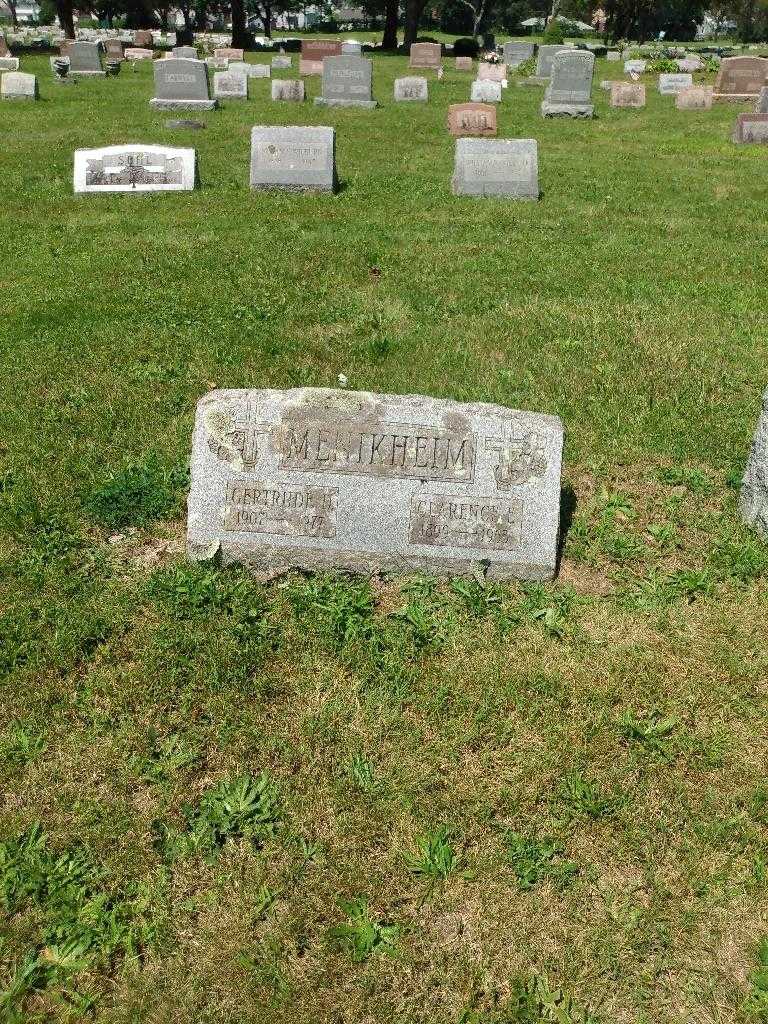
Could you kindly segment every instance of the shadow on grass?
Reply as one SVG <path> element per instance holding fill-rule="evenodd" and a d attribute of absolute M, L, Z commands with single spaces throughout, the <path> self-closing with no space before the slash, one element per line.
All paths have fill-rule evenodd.
<path fill-rule="evenodd" d="M 556 573 L 559 573 L 561 561 L 567 535 L 573 522 L 577 501 L 575 492 L 573 488 L 570 484 L 566 484 L 561 488 L 560 499 L 560 528 L 556 561 Z"/>

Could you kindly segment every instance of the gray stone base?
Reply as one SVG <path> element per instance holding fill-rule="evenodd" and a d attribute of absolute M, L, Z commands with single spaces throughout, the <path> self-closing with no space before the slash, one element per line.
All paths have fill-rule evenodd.
<path fill-rule="evenodd" d="M 188 109 L 193 110 L 212 110 L 217 108 L 217 100 L 175 100 L 154 98 L 149 101 L 150 108 L 157 110 L 184 110 Z"/>
<path fill-rule="evenodd" d="M 54 78 L 54 82 L 61 85 L 72 85 L 77 84 L 77 78 L 70 78 L 69 75 L 63 78 L 58 77 L 58 76 Z"/>
<path fill-rule="evenodd" d="M 333 186 L 319 185 L 308 185 L 304 186 L 295 184 L 266 183 L 250 184 L 251 191 L 277 191 L 304 194 L 322 193 L 325 194 L 333 194 L 336 189 L 336 182 Z"/>
<path fill-rule="evenodd" d="M 165 121 L 165 127 L 168 129 L 183 129 L 194 130 L 205 129 L 206 127 L 205 123 L 199 121 L 182 119 L 180 120 L 172 120 L 174 119 Z"/>
<path fill-rule="evenodd" d="M 375 109 L 378 105 L 377 101 L 356 100 L 326 99 L 322 97 L 316 97 L 314 101 L 315 105 L 330 107 L 360 107 L 366 109 Z"/>
<path fill-rule="evenodd" d="M 2 95 L 2 100 L 7 101 L 19 101 L 23 102 L 28 101 L 33 101 L 38 99 L 38 95 L 22 94 L 13 94 L 11 95 Z"/>
<path fill-rule="evenodd" d="M 69 70 L 68 77 L 80 76 L 83 77 L 106 77 L 106 71 L 81 71 Z"/>
<path fill-rule="evenodd" d="M 553 103 L 545 99 L 541 105 L 540 110 L 542 117 L 567 117 L 588 119 L 594 117 L 594 106 L 590 104 L 565 104 Z"/>
<path fill-rule="evenodd" d="M 549 78 L 531 76 L 524 78 L 522 78 L 516 82 L 517 87 L 538 86 L 544 86 L 549 84 Z"/>

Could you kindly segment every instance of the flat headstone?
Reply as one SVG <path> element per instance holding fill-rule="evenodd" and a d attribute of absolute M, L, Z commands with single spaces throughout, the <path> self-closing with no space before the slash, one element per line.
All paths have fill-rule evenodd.
<path fill-rule="evenodd" d="M 675 102 L 676 108 L 680 110 L 707 110 L 711 109 L 713 101 L 713 88 L 710 86 L 693 86 L 682 90 L 676 95 Z"/>
<path fill-rule="evenodd" d="M 545 45 L 540 45 L 538 49 L 535 77 L 541 79 L 550 77 L 552 68 L 552 63 L 556 54 L 565 51 L 565 47 L 561 45 L 555 45 L 547 44 Z"/>
<path fill-rule="evenodd" d="M 100 43 L 79 40 L 71 42 L 67 49 L 66 54 L 70 60 L 70 75 L 89 76 L 101 76 L 105 75 L 101 62 L 100 49 Z"/>
<path fill-rule="evenodd" d="M 279 79 L 274 79 L 271 84 L 271 97 L 273 101 L 299 102 L 303 102 L 305 98 L 305 89 L 304 82 L 299 80 Z"/>
<path fill-rule="evenodd" d="M 4 100 L 34 100 L 38 99 L 37 80 L 36 75 L 20 72 L 10 71 L 3 73 L 0 77 L 0 97 Z"/>
<path fill-rule="evenodd" d="M 335 150 L 335 130 L 330 127 L 286 127 L 254 126 L 251 136 L 250 188 L 259 190 L 312 191 L 333 192 L 336 186 Z"/>
<path fill-rule="evenodd" d="M 534 53 L 534 44 L 525 42 L 511 41 L 504 43 L 502 51 L 504 63 L 510 68 L 515 69 L 521 64 L 532 58 Z"/>
<path fill-rule="evenodd" d="M 224 47 L 214 49 L 213 54 L 215 58 L 231 61 L 244 61 L 244 51 L 242 48 Z"/>
<path fill-rule="evenodd" d="M 149 102 L 152 109 L 193 109 L 210 110 L 216 107 L 216 99 L 210 99 L 206 64 L 202 61 L 179 58 L 171 58 L 154 62 L 155 97 Z"/>
<path fill-rule="evenodd" d="M 311 76 L 321 76 L 322 72 L 323 60 L 310 60 L 300 57 L 299 62 L 299 75 L 304 77 Z"/>
<path fill-rule="evenodd" d="M 221 390 L 208 393 L 198 402 L 192 446 L 187 546 L 190 558 L 238 562 L 269 573 L 296 567 L 309 570 L 336 567 L 363 572 L 423 572 L 442 576 L 487 574 L 491 578 L 551 579 L 555 575 L 558 540 L 563 429 L 560 418 L 482 403 L 462 403 L 419 396 L 401 396 L 307 388 L 285 391 L 259 390 Z"/>
<path fill-rule="evenodd" d="M 134 61 L 139 60 L 152 60 L 154 57 L 154 52 L 152 49 L 133 47 L 127 47 L 124 51 L 124 56 L 126 60 Z"/>
<path fill-rule="evenodd" d="M 272 58 L 271 65 L 274 70 L 284 70 L 292 68 L 292 58 L 287 55 L 277 55 Z"/>
<path fill-rule="evenodd" d="M 537 143 L 531 139 L 490 139 L 458 138 L 456 143 L 454 173 L 452 180 L 452 190 L 456 195 L 486 196 L 500 196 L 516 199 L 539 199 Z"/>
<path fill-rule="evenodd" d="M 565 116 L 583 118 L 592 118 L 595 109 L 590 101 L 595 59 L 591 52 L 575 50 L 562 50 L 554 56 L 551 69 L 550 82 L 541 105 L 541 113 L 545 117 Z"/>
<path fill-rule="evenodd" d="M 342 43 L 339 41 L 303 39 L 301 45 L 300 63 L 299 70 L 300 75 L 322 75 L 322 62 L 327 57 L 340 56 L 342 51 Z"/>
<path fill-rule="evenodd" d="M 4 72 L 9 71 L 19 71 L 19 58 L 6 56 L 4 57 L 0 57 L 0 71 Z"/>
<path fill-rule="evenodd" d="M 621 62 L 621 52 L 617 50 L 613 51 L 609 50 L 606 55 L 606 59 L 611 62 Z"/>
<path fill-rule="evenodd" d="M 206 129 L 206 123 L 189 119 L 170 119 L 165 121 L 165 127 L 168 129 L 197 130 Z"/>
<path fill-rule="evenodd" d="M 697 57 L 688 57 L 676 61 L 679 71 L 684 72 L 694 72 L 700 70 L 703 66 L 703 62 Z"/>
<path fill-rule="evenodd" d="M 362 56 L 362 44 L 355 41 L 342 41 L 341 55 L 349 55 Z"/>
<path fill-rule="evenodd" d="M 756 143 L 763 144 L 768 143 L 768 113 L 738 113 L 732 135 L 732 141 L 738 144 Z"/>
<path fill-rule="evenodd" d="M 768 60 L 758 57 L 743 56 L 723 59 L 715 80 L 713 96 L 715 101 L 730 101 L 737 102 L 743 100 L 757 99 L 761 89 L 765 85 L 768 72 Z"/>
<path fill-rule="evenodd" d="M 613 82 L 611 84 L 610 107 L 625 108 L 643 108 L 646 104 L 646 95 L 645 86 L 639 83 Z"/>
<path fill-rule="evenodd" d="M 139 30 L 134 33 L 133 42 L 134 46 L 138 48 L 152 48 L 154 43 L 153 36 L 151 32 L 147 30 Z"/>
<path fill-rule="evenodd" d="M 661 95 L 676 95 L 684 89 L 690 88 L 693 84 L 692 74 L 688 73 L 663 73 L 658 75 L 658 90 Z"/>
<path fill-rule="evenodd" d="M 243 61 L 229 61 L 228 71 L 232 72 L 236 72 L 244 74 L 249 78 L 271 78 L 271 69 L 270 65 L 261 63 L 250 63 Z"/>
<path fill-rule="evenodd" d="M 328 106 L 376 108 L 377 104 L 372 98 L 372 61 L 356 56 L 327 57 L 323 60 L 322 95 L 314 100 L 316 105 Z"/>
<path fill-rule="evenodd" d="M 248 80 L 245 74 L 229 71 L 217 71 L 213 75 L 213 94 L 215 99 L 248 99 Z"/>
<path fill-rule="evenodd" d="M 478 64 L 477 77 L 477 81 L 487 81 L 500 83 L 506 81 L 507 75 L 506 65 L 482 62 Z"/>
<path fill-rule="evenodd" d="M 195 150 L 151 145 L 130 144 L 89 150 L 76 150 L 74 162 L 74 189 L 75 193 L 175 191 L 193 190 L 195 182 Z"/>
<path fill-rule="evenodd" d="M 113 59 L 124 60 L 124 46 L 121 40 L 112 38 L 104 41 L 104 47 L 106 56 Z"/>
<path fill-rule="evenodd" d="M 394 100 L 398 102 L 406 102 L 410 101 L 423 102 L 428 102 L 428 82 L 426 78 L 415 76 L 408 76 L 394 79 Z"/>
<path fill-rule="evenodd" d="M 213 71 L 227 71 L 229 68 L 229 60 L 215 57 L 208 57 L 204 59 L 204 61 L 207 67 Z"/>
<path fill-rule="evenodd" d="M 442 48 L 440 43 L 412 43 L 410 47 L 409 58 L 409 68 L 419 68 L 436 69 L 442 67 Z"/>
<path fill-rule="evenodd" d="M 175 47 L 171 50 L 171 58 L 190 59 L 194 60 L 198 59 L 198 53 L 196 47 L 192 46 L 181 46 Z"/>
<path fill-rule="evenodd" d="M 631 59 L 625 61 L 623 67 L 626 74 L 634 73 L 639 74 L 645 73 L 647 61 L 642 59 Z"/>
<path fill-rule="evenodd" d="M 764 538 L 768 539 L 768 388 L 763 395 L 762 406 L 743 478 L 740 499 L 740 510 L 744 521 L 753 528 Z"/>
<path fill-rule="evenodd" d="M 459 56 L 455 58 L 455 71 L 468 72 L 473 71 L 474 63 L 472 58 L 468 56 Z"/>
<path fill-rule="evenodd" d="M 494 137 L 497 133 L 497 119 L 495 107 L 489 104 L 475 103 L 467 103 L 450 105 L 448 109 L 447 126 L 450 133 L 456 137 Z"/>
<path fill-rule="evenodd" d="M 502 86 L 501 82 L 475 80 L 471 86 L 471 93 L 470 98 L 472 102 L 489 103 L 500 103 L 502 98 Z"/>

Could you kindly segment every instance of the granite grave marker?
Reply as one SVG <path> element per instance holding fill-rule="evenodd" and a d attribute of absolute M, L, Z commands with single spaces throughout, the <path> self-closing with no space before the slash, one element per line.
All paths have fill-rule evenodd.
<path fill-rule="evenodd" d="M 489 103 L 500 103 L 502 98 L 502 86 L 501 82 L 493 81 L 485 81 L 475 80 L 471 86 L 471 93 L 470 98 L 472 102 Z"/>
<path fill-rule="evenodd" d="M 378 104 L 372 97 L 372 61 L 367 59 L 355 56 L 326 57 L 323 61 L 322 86 L 322 95 L 315 98 L 315 105 L 335 107 L 361 107 L 372 110 Z"/>
<path fill-rule="evenodd" d="M 171 58 L 154 62 L 155 97 L 149 102 L 152 109 L 191 109 L 210 110 L 215 108 L 217 104 L 216 100 L 210 98 L 206 64 L 202 61 L 183 58 Z"/>
<path fill-rule="evenodd" d="M 213 94 L 215 99 L 240 99 L 244 100 L 248 98 L 248 81 L 247 76 L 241 73 L 228 71 L 218 71 L 213 74 Z"/>
<path fill-rule="evenodd" d="M 572 50 L 562 50 L 553 57 L 550 80 L 541 107 L 541 112 L 544 117 L 564 116 L 584 118 L 592 118 L 595 109 L 591 101 L 591 92 L 595 58 L 591 52 Z"/>
<path fill-rule="evenodd" d="M 637 83 L 618 82 L 611 82 L 610 97 L 610 103 L 611 107 L 623 108 L 643 108 L 646 104 L 646 94 L 644 85 Z"/>
<path fill-rule="evenodd" d="M 504 62 L 508 68 L 515 69 L 521 64 L 532 58 L 534 53 L 534 44 L 525 42 L 511 41 L 504 43 L 502 53 Z"/>
<path fill-rule="evenodd" d="M 180 191 L 194 189 L 195 179 L 195 150 L 152 145 L 129 144 L 90 150 L 76 150 L 74 160 L 74 192 L 79 193 Z"/>
<path fill-rule="evenodd" d="M 307 191 L 334 192 L 336 185 L 335 148 L 335 130 L 330 127 L 288 127 L 256 126 L 252 129 L 251 142 L 250 186 L 254 190 L 268 190 L 272 189 L 300 192 Z"/>
<path fill-rule="evenodd" d="M 69 75 L 77 76 L 105 76 L 101 63 L 100 44 L 96 42 L 78 40 L 70 43 L 64 55 L 69 57 L 70 63 Z"/>
<path fill-rule="evenodd" d="M 747 112 L 738 114 L 732 135 L 732 141 L 738 144 L 748 144 L 753 143 L 764 144 L 768 143 L 768 113 Z"/>
<path fill-rule="evenodd" d="M 459 138 L 456 142 L 454 172 L 452 180 L 452 190 L 454 194 L 486 197 L 497 196 L 515 199 L 539 199 L 537 143 L 531 139 L 486 139 Z"/>
<path fill-rule="evenodd" d="M 449 105 L 448 111 L 447 124 L 449 132 L 456 137 L 492 137 L 497 135 L 497 120 L 495 107 L 489 104 L 471 103 Z"/>
<path fill-rule="evenodd" d="M 398 102 L 406 102 L 410 101 L 421 102 L 428 102 L 428 82 L 425 77 L 411 76 L 406 77 L 396 78 L 394 82 L 394 100 Z"/>
<path fill-rule="evenodd" d="M 16 71 L 7 71 L 0 76 L 0 97 L 4 100 L 29 100 L 33 101 L 38 98 L 37 79 L 35 75 Z"/>
<path fill-rule="evenodd" d="M 663 73 L 658 75 L 658 90 L 661 95 L 676 95 L 684 89 L 692 87 L 693 83 L 692 75 L 689 73 Z"/>
<path fill-rule="evenodd" d="M 675 102 L 676 108 L 680 110 L 707 110 L 711 109 L 713 101 L 713 88 L 710 86 L 692 86 L 682 90 L 676 95 Z"/>
<path fill-rule="evenodd" d="M 298 102 L 303 102 L 305 98 L 305 86 L 303 81 L 297 80 L 281 79 L 283 80 L 274 79 L 271 84 L 271 97 L 273 101 Z"/>
<path fill-rule="evenodd" d="M 768 59 L 757 57 L 742 56 L 742 57 L 723 58 L 715 80 L 713 96 L 714 101 L 735 102 L 754 99 L 756 100 L 762 87 L 766 84 L 766 76 L 768 72 Z"/>
<path fill-rule="evenodd" d="M 442 48 L 440 43 L 413 43 L 410 48 L 409 57 L 409 68 L 439 69 L 442 65 Z"/>
<path fill-rule="evenodd" d="M 744 521 L 768 541 L 768 388 L 762 397 L 762 406 L 743 478 L 740 499 L 740 510 Z"/>

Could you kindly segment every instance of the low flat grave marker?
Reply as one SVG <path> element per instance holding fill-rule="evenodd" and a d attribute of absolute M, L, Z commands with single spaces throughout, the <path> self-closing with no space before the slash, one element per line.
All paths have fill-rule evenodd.
<path fill-rule="evenodd" d="M 482 403 L 462 403 L 419 396 L 401 396 L 307 388 L 292 390 L 221 390 L 208 393 L 198 402 L 192 445 L 190 492 L 188 502 L 187 552 L 192 559 L 220 557 L 224 563 L 239 562 L 269 573 L 295 567 L 312 570 L 335 567 L 364 572 L 390 571 L 473 576 L 482 571 L 492 578 L 552 579 L 556 571 L 563 430 L 560 418 Z"/>
<path fill-rule="evenodd" d="M 646 104 L 646 93 L 644 85 L 637 83 L 618 82 L 611 82 L 610 97 L 610 103 L 611 107 L 623 108 L 643 108 Z"/>
<path fill-rule="evenodd" d="M 120 60 L 124 60 L 124 46 L 121 40 L 112 38 L 105 40 L 104 45 L 105 53 L 108 58 Z"/>
<path fill-rule="evenodd" d="M 214 49 L 213 54 L 215 58 L 224 60 L 243 61 L 244 59 L 244 51 L 242 48 L 224 47 Z"/>
<path fill-rule="evenodd" d="M 482 62 L 478 64 L 477 77 L 477 81 L 487 81 L 500 83 L 506 81 L 507 75 L 506 65 L 502 64 L 493 64 Z"/>
<path fill-rule="evenodd" d="M 255 190 L 279 190 L 301 192 L 334 192 L 336 185 L 335 148 L 335 130 L 330 127 L 306 127 L 290 126 L 284 127 L 254 126 L 251 133 L 250 187 Z"/>
<path fill-rule="evenodd" d="M 335 107 L 362 107 L 366 109 L 374 109 L 378 103 L 372 99 L 372 61 L 361 57 L 344 55 L 336 57 L 326 57 L 323 61 L 322 86 L 322 95 L 315 98 L 315 105 Z"/>
<path fill-rule="evenodd" d="M 711 109 L 713 102 L 713 88 L 710 86 L 693 86 L 682 90 L 676 95 L 675 104 L 676 108 L 680 110 L 707 110 Z"/>
<path fill-rule="evenodd" d="M 193 190 L 195 182 L 195 150 L 151 145 L 130 144 L 89 150 L 76 150 L 74 160 L 74 189 L 75 193 L 179 191 Z"/>
<path fill-rule="evenodd" d="M 439 69 L 442 65 L 442 48 L 440 43 L 413 43 L 410 48 L 409 57 L 409 68 Z"/>
<path fill-rule="evenodd" d="M 138 48 L 153 48 L 154 40 L 151 32 L 147 30 L 138 30 L 134 33 L 133 40 L 134 46 Z"/>
<path fill-rule="evenodd" d="M 595 109 L 591 101 L 591 92 L 594 69 L 594 56 L 591 52 L 572 50 L 562 50 L 554 56 L 552 64 L 550 82 L 540 109 L 544 117 L 564 116 L 582 118 L 592 118 Z"/>
<path fill-rule="evenodd" d="M 768 113 L 747 112 L 738 114 L 732 135 L 732 142 L 739 144 L 768 144 Z"/>
<path fill-rule="evenodd" d="M 171 49 L 171 58 L 189 59 L 198 60 L 198 52 L 195 46 L 178 46 Z"/>
<path fill-rule="evenodd" d="M 210 98 L 206 64 L 202 61 L 179 58 L 170 58 L 165 60 L 154 62 L 155 97 L 150 102 L 151 109 L 193 109 L 208 110 L 215 109 L 218 101 Z"/>
<path fill-rule="evenodd" d="M 468 56 L 459 56 L 455 58 L 455 70 L 462 72 L 473 71 L 474 62 L 472 58 Z"/>
<path fill-rule="evenodd" d="M 342 41 L 341 55 L 347 55 L 362 56 L 362 44 L 352 40 Z"/>
<path fill-rule="evenodd" d="M 35 75 L 16 71 L 7 71 L 0 76 L 0 97 L 4 100 L 10 100 L 33 101 L 38 99 L 37 79 Z"/>
<path fill-rule="evenodd" d="M 456 144 L 454 170 L 452 181 L 452 191 L 458 195 L 534 200 L 539 199 L 537 140 L 523 139 L 490 140 L 466 138 L 458 138 Z"/>
<path fill-rule="evenodd" d="M 232 72 L 237 72 L 245 75 L 249 78 L 271 78 L 271 69 L 270 65 L 262 63 L 250 63 L 243 61 L 229 61 L 228 70 Z"/>
<path fill-rule="evenodd" d="M 303 102 L 305 98 L 305 87 L 304 82 L 299 80 L 279 79 L 274 79 L 271 84 L 271 97 L 273 101 L 298 102 Z"/>
<path fill-rule="evenodd" d="M 125 59 L 130 61 L 145 60 L 154 60 L 154 51 L 151 49 L 135 47 L 126 47 L 124 54 Z"/>
<path fill-rule="evenodd" d="M 692 87 L 693 83 L 692 73 L 663 73 L 658 75 L 658 90 L 661 95 L 677 95 L 683 90 Z"/>
<path fill-rule="evenodd" d="M 271 65 L 274 70 L 286 70 L 292 68 L 292 58 L 287 55 L 275 55 L 271 61 Z"/>
<path fill-rule="evenodd" d="M 636 74 L 641 74 L 645 73 L 647 63 L 646 60 L 640 59 L 631 59 L 624 62 L 624 72 L 627 74 L 635 73 Z"/>
<path fill-rule="evenodd" d="M 475 103 L 467 103 L 450 105 L 448 109 L 447 126 L 450 133 L 456 137 L 494 137 L 497 133 L 497 119 L 495 107 L 489 104 Z"/>
<path fill-rule="evenodd" d="M 246 100 L 248 96 L 248 81 L 247 76 L 241 73 L 228 71 L 218 71 L 213 74 L 213 93 L 215 99 L 229 99 Z"/>
<path fill-rule="evenodd" d="M 763 538 L 768 539 L 768 388 L 763 395 L 761 411 L 756 428 L 742 483 L 740 498 L 740 510 L 744 521 L 758 532 Z"/>
<path fill-rule="evenodd" d="M 398 102 L 428 102 L 428 82 L 425 77 L 411 76 L 396 78 L 394 82 L 394 100 Z"/>
<path fill-rule="evenodd" d="M 489 103 L 500 103 L 502 98 L 502 86 L 501 82 L 495 81 L 487 81 L 475 80 L 471 86 L 471 93 L 470 98 L 472 102 Z"/>
<path fill-rule="evenodd" d="M 8 56 L 0 57 L 0 71 L 9 71 L 13 72 L 19 70 L 19 58 L 16 58 Z"/>
<path fill-rule="evenodd" d="M 715 80 L 713 96 L 714 101 L 736 102 L 758 98 L 761 88 L 765 85 L 768 72 L 768 59 L 757 57 L 742 56 L 723 59 Z"/>

